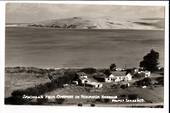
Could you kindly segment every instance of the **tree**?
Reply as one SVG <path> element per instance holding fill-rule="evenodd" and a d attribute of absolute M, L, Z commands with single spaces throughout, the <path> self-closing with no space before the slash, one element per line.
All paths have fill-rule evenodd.
<path fill-rule="evenodd" d="M 110 69 L 111 71 L 115 71 L 116 69 L 116 63 L 115 65 L 114 63 L 110 65 Z"/>
<path fill-rule="evenodd" d="M 106 70 L 105 69 L 103 73 L 108 76 L 112 73 L 109 71 L 111 70 L 107 69 Z"/>
<path fill-rule="evenodd" d="M 143 57 L 143 61 L 140 62 L 140 67 L 142 67 L 146 70 L 153 72 L 153 71 L 157 71 L 158 70 L 158 66 L 159 62 L 158 64 L 159 57 L 159 53 L 152 49 L 150 52 L 151 53 L 149 53 Z"/>
<path fill-rule="evenodd" d="M 141 80 L 135 82 L 136 85 L 141 86 L 152 86 L 152 82 L 151 78 L 145 78 Z"/>

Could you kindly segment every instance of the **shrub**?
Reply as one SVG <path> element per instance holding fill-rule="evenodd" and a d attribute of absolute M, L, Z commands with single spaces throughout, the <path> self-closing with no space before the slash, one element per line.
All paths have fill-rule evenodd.
<path fill-rule="evenodd" d="M 127 97 L 127 95 L 123 94 L 118 97 L 120 99 L 126 99 Z"/>
<path fill-rule="evenodd" d="M 120 88 L 124 89 L 128 87 L 128 84 L 124 84 L 120 86 Z"/>
<path fill-rule="evenodd" d="M 78 106 L 83 106 L 83 104 L 82 103 L 78 103 Z"/>
<path fill-rule="evenodd" d="M 101 97 L 100 99 L 95 99 L 95 102 L 102 102 L 102 101 Z"/>
<path fill-rule="evenodd" d="M 92 107 L 95 107 L 95 104 L 93 103 L 89 105 Z"/>
<path fill-rule="evenodd" d="M 111 100 L 109 99 L 103 99 L 104 102 L 107 103 Z"/>
<path fill-rule="evenodd" d="M 107 68 L 104 72 L 105 76 L 106 74 L 107 76 L 111 74 L 110 70 L 108 69 Z"/>
<path fill-rule="evenodd" d="M 64 104 L 62 103 L 66 100 L 64 99 L 55 99 L 56 103 L 59 104 Z"/>
<path fill-rule="evenodd" d="M 35 104 L 39 105 L 42 105 L 48 102 L 48 98 L 42 97 L 44 98 L 37 98 L 37 103 Z"/>
<path fill-rule="evenodd" d="M 11 93 L 11 94 L 13 97 L 22 96 L 23 96 L 25 92 L 23 91 L 25 90 L 16 90 Z"/>
<path fill-rule="evenodd" d="M 152 85 L 152 81 L 151 78 L 145 78 L 141 80 L 135 82 L 134 84 L 138 86 L 151 86 Z"/>
<path fill-rule="evenodd" d="M 129 94 L 128 97 L 129 100 L 134 100 L 138 98 L 138 95 L 136 94 Z"/>
<path fill-rule="evenodd" d="M 24 99 L 20 96 L 14 96 L 16 97 L 10 96 L 12 97 L 5 98 L 5 104 L 19 105 L 28 104 L 29 102 L 29 100 L 28 99 Z"/>
<path fill-rule="evenodd" d="M 156 77 L 156 81 L 158 81 L 158 85 L 164 85 L 164 77 L 158 77 L 157 79 Z"/>

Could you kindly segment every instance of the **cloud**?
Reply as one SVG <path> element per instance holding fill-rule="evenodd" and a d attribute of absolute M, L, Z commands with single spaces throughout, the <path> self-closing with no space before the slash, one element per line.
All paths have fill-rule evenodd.
<path fill-rule="evenodd" d="M 11 22 L 16 23 L 14 22 L 24 23 L 40 21 L 57 18 L 64 18 L 76 16 L 87 16 L 91 17 L 104 16 L 111 16 L 117 18 L 149 18 L 153 17 L 158 18 L 163 18 L 164 16 L 164 7 L 162 6 L 129 6 L 121 5 L 123 6 L 117 5 L 89 5 L 81 4 L 77 5 L 73 4 L 56 4 L 38 3 L 8 3 L 6 7 L 6 22 Z"/>

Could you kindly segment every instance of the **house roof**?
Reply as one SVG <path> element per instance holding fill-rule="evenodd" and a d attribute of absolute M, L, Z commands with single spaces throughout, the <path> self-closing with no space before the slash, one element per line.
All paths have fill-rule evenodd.
<path fill-rule="evenodd" d="M 112 75 L 117 76 L 126 76 L 126 72 L 124 71 L 114 71 L 113 70 Z"/>
<path fill-rule="evenodd" d="M 88 81 L 90 82 L 85 83 L 87 84 L 92 85 L 100 85 L 102 83 L 92 82 Z"/>

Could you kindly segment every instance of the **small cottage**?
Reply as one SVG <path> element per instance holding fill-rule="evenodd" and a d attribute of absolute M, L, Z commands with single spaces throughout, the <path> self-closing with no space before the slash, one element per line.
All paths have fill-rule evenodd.
<path fill-rule="evenodd" d="M 87 86 L 93 87 L 96 88 L 102 88 L 103 84 L 95 82 L 88 81 L 84 84 Z"/>
<path fill-rule="evenodd" d="M 88 78 L 86 73 L 82 72 L 77 72 L 79 73 L 75 73 L 79 76 L 77 77 L 84 79 L 82 78 L 87 79 Z"/>
<path fill-rule="evenodd" d="M 140 74 L 138 75 L 145 77 L 150 77 L 151 73 L 150 71 L 140 71 L 136 74 Z"/>

